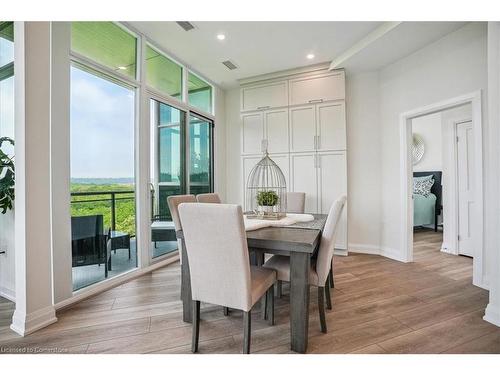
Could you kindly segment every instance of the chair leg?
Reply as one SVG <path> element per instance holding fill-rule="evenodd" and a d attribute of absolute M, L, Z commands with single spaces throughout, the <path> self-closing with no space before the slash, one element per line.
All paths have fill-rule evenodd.
<path fill-rule="evenodd" d="M 331 296 L 330 291 L 330 282 L 328 278 L 325 284 L 325 292 L 326 302 L 326 306 L 328 310 L 332 310 Z"/>
<path fill-rule="evenodd" d="M 329 274 L 329 280 L 330 286 L 333 290 L 334 286 L 334 281 L 333 270 L 331 267 Z"/>
<path fill-rule="evenodd" d="M 229 314 L 229 308 L 227 307 L 223 307 L 224 316 L 228 316 Z"/>
<path fill-rule="evenodd" d="M 270 287 L 266 293 L 267 303 L 267 316 L 269 324 L 269 325 L 273 326 L 275 324 L 274 319 L 274 285 Z"/>
<path fill-rule="evenodd" d="M 250 352 L 251 330 L 251 311 L 245 312 L 244 310 L 243 315 L 244 334 L 243 343 L 243 354 L 249 354 Z"/>
<path fill-rule="evenodd" d="M 261 309 L 261 317 L 263 320 L 267 320 L 268 318 L 267 310 L 268 310 L 267 306 L 268 306 L 267 296 L 267 292 L 266 291 L 266 295 L 262 296 L 260 301 Z"/>
<path fill-rule="evenodd" d="M 193 316 L 192 337 L 192 352 L 194 353 L 198 352 L 199 333 L 200 317 L 200 301 L 193 301 Z"/>
<path fill-rule="evenodd" d="M 325 313 L 325 304 L 324 300 L 325 292 L 324 287 L 318 287 L 318 306 L 320 321 L 321 328 L 321 332 L 326 333 L 327 331 Z"/>
<path fill-rule="evenodd" d="M 280 280 L 278 280 L 276 284 L 276 294 L 277 298 L 281 298 L 282 296 L 282 281 Z"/>

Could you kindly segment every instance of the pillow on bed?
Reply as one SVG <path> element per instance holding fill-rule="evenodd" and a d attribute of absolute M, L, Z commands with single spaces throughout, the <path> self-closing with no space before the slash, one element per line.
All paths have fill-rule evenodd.
<path fill-rule="evenodd" d="M 434 183 L 434 180 L 431 174 L 430 178 L 431 179 L 414 177 L 413 182 L 413 194 L 417 194 L 426 197 L 431 193 L 431 189 Z M 428 177 L 430 176 L 426 176 L 424 177 Z"/>

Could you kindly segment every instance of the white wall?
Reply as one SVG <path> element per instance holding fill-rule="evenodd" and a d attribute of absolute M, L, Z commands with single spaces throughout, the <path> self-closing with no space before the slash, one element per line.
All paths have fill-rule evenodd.
<path fill-rule="evenodd" d="M 400 198 L 401 194 L 399 182 L 401 178 L 400 163 L 401 152 L 400 147 L 400 128 L 399 117 L 401 113 L 420 107 L 455 97 L 478 90 L 483 90 L 483 122 L 487 122 L 486 103 L 487 76 L 486 29 L 485 23 L 471 23 L 407 57 L 383 69 L 380 73 L 380 114 L 382 135 L 381 148 L 382 182 L 382 217 L 381 246 L 399 258 L 404 259 L 406 250 L 402 248 L 402 233 L 400 233 L 401 205 Z"/>
<path fill-rule="evenodd" d="M 413 166 L 413 171 L 417 172 L 424 171 L 443 171 L 443 147 L 441 117 L 441 112 L 429 115 L 420 117 L 412 120 L 412 132 L 421 136 L 424 142 L 424 154 L 420 162 Z"/>

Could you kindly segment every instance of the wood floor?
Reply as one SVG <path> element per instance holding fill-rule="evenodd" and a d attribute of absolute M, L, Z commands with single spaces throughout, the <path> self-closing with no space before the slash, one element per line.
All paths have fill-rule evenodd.
<path fill-rule="evenodd" d="M 312 288 L 308 353 L 500 353 L 500 329 L 482 320 L 488 297 L 487 292 L 471 285 L 472 263 L 471 258 L 452 256 L 439 252 L 442 234 L 429 231 L 422 231 L 415 234 L 415 263 L 405 264 L 375 255 L 351 254 L 347 257 L 336 257 L 335 288 L 332 294 L 334 309 L 327 312 L 328 334 L 321 334 L 316 303 L 316 288 Z M 190 353 L 191 326 L 182 322 L 179 294 L 180 266 L 174 264 L 94 297 L 58 313 L 59 322 L 22 339 L 7 329 L 0 330 L 0 353 L 11 352 L 24 348 L 35 352 L 80 353 Z M 221 307 L 202 306 L 199 353 L 239 353 L 242 345 L 242 315 L 236 311 L 226 318 Z M 251 351 L 255 353 L 290 353 L 289 344 L 288 294 L 285 286 L 285 295 L 276 301 L 276 325 L 271 327 L 261 320 L 257 310 L 253 315 Z"/>

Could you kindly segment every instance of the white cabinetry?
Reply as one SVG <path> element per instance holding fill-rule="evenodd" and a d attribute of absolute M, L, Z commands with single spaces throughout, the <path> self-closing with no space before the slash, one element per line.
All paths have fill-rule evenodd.
<path fill-rule="evenodd" d="M 280 82 L 275 82 L 245 87 L 241 89 L 241 103 L 240 111 L 264 110 L 279 107 L 283 107 L 288 105 L 288 81 L 278 81 Z"/>
<path fill-rule="evenodd" d="M 242 86 L 241 94 L 243 196 L 246 204 L 246 184 L 251 170 L 260 159 L 266 146 L 271 157 L 283 171 L 287 184 L 287 191 L 306 192 L 305 212 L 327 214 L 334 201 L 343 194 L 347 194 L 346 129 L 345 94 L 345 80 L 343 71 L 325 72 L 320 73 L 316 72 L 297 75 L 284 79 Z M 344 209 L 337 237 L 336 249 L 347 249 L 347 209 Z"/>

